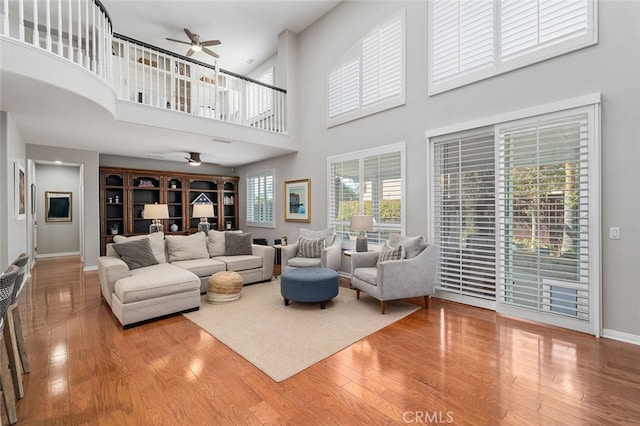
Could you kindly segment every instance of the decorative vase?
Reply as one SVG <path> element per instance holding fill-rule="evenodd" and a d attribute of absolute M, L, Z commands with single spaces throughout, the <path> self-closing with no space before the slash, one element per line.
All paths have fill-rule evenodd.
<path fill-rule="evenodd" d="M 116 229 L 112 229 L 111 232 L 112 235 L 116 235 L 118 234 L 118 230 Z"/>
<path fill-rule="evenodd" d="M 178 230 L 178 225 L 174 223 L 172 225 L 171 223 L 170 230 L 173 232 L 177 232 Z"/>

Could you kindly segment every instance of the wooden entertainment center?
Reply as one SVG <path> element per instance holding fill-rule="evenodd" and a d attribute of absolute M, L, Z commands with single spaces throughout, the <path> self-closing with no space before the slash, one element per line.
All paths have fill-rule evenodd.
<path fill-rule="evenodd" d="M 196 198 L 205 196 L 213 203 L 215 217 L 208 219 L 212 230 L 238 229 L 238 177 L 137 169 L 106 167 L 100 167 L 100 228 L 101 256 L 106 253 L 106 244 L 113 241 L 112 228 L 117 228 L 117 234 L 129 236 L 148 233 L 151 220 L 142 218 L 142 214 L 145 204 L 168 204 L 169 218 L 161 220 L 166 234 L 184 235 L 196 232 L 200 219 L 192 217 L 193 203 Z M 173 224 L 177 226 L 177 231 L 170 231 Z"/>

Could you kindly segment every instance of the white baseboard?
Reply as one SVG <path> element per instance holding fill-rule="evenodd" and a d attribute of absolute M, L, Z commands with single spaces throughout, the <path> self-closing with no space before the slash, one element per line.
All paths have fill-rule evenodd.
<path fill-rule="evenodd" d="M 608 329 L 602 329 L 602 337 L 604 337 L 620 341 L 637 345 L 640 345 L 640 336 L 622 332 Z"/>
<path fill-rule="evenodd" d="M 60 252 L 56 253 L 40 254 L 36 254 L 36 259 L 41 258 L 61 257 L 66 256 L 71 256 L 80 255 L 79 251 L 75 252 Z"/>
<path fill-rule="evenodd" d="M 83 271 L 93 271 L 98 270 L 98 266 L 96 265 L 92 265 L 94 266 L 87 266 L 83 267 Z"/>

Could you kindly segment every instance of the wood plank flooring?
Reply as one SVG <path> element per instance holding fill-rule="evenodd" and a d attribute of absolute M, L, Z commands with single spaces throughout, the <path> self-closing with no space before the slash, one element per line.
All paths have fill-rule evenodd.
<path fill-rule="evenodd" d="M 38 260 L 19 305 L 32 371 L 24 377 L 25 397 L 17 403 L 19 424 L 40 425 L 187 425 L 378 425 L 444 423 L 481 425 L 504 424 L 640 424 L 640 347 L 547 326 L 505 318 L 488 311 L 433 299 L 429 300 L 429 306 L 364 339 L 283 382 L 277 383 L 204 331 L 179 315 L 123 331 L 100 296 L 97 272 L 84 272 L 77 257 Z"/>

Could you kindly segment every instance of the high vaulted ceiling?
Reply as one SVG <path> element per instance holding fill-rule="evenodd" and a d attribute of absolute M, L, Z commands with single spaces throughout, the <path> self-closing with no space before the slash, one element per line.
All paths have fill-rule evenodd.
<path fill-rule="evenodd" d="M 282 1 L 258 0 L 101 0 L 111 17 L 114 32 L 184 55 L 188 51 L 188 46 L 166 40 L 167 37 L 182 40 L 188 40 L 182 28 L 187 28 L 200 36 L 202 40 L 218 39 L 222 44 L 210 48 L 220 55 L 218 63 L 221 68 L 243 75 L 276 53 L 277 35 L 286 29 L 299 33 L 334 7 L 341 1 L 333 0 L 292 0 Z M 213 63 L 213 58 L 203 52 L 194 54 L 193 58 L 203 62 Z"/>

